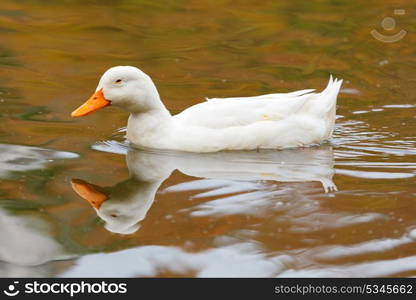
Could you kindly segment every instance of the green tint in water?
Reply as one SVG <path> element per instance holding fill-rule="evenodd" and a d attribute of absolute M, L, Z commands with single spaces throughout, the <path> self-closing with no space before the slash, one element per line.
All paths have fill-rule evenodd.
<path fill-rule="evenodd" d="M 220 276 L 415 276 L 415 200 L 416 150 L 415 146 L 416 104 L 414 67 L 416 63 L 414 5 L 406 1 L 397 1 L 393 7 L 388 1 L 264 1 L 260 4 L 230 1 L 70 1 L 19 1 L 4 0 L 0 12 L 0 35 L 3 41 L 0 51 L 0 178 L 2 183 L 0 191 L 0 271 L 2 276 Z M 123 134 L 116 131 L 126 125 L 126 113 L 110 107 L 81 120 L 70 120 L 69 113 L 91 95 L 102 72 L 113 65 L 135 65 L 153 78 L 167 107 L 174 114 L 208 97 L 246 96 L 326 86 L 330 73 L 345 80 L 339 98 L 337 127 L 331 145 L 300 150 L 224 153 L 201 155 L 129 150 L 123 144 Z M 71 179 L 81 179 L 108 199 L 94 208 L 71 188 Z M 374 29 L 387 37 L 405 29 L 408 35 L 393 44 L 378 41 L 369 33 Z M 396 18 L 396 29 L 384 31 L 381 21 L 388 16 Z M 396 8 L 406 9 L 405 15 L 393 15 Z"/>

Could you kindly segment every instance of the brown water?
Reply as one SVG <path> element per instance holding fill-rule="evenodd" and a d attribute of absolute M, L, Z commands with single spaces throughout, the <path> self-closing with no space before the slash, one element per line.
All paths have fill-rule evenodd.
<path fill-rule="evenodd" d="M 347 0 L 242 2 L 228 1 L 169 1 L 159 4 L 154 1 L 28 1 L 2 0 L 0 8 L 0 133 L 0 261 L 0 276 L 331 276 L 416 276 L 416 162 L 415 131 L 416 95 L 415 4 L 408 1 L 351 1 Z M 336 133 L 329 144 L 316 148 L 281 151 L 222 153 L 206 155 L 134 151 L 126 148 L 121 128 L 126 124 L 127 113 L 113 108 L 107 108 L 86 118 L 74 120 L 68 114 L 92 93 L 102 72 L 114 65 L 137 65 L 153 78 L 167 107 L 175 113 L 208 97 L 247 96 L 309 88 L 323 89 L 330 73 L 345 80 L 339 99 Z M 97 211 L 71 189 L 71 180 L 75 178 L 100 186 L 109 197 Z M 370 33 L 373 28 L 387 37 L 406 30 L 406 37 L 393 43 L 378 42 Z M 382 28 L 382 20 L 388 16 L 395 18 L 396 27 L 389 31 Z M 394 14 L 394 9 L 405 9 L 405 15 Z M 325 193 L 324 187 L 333 189 L 335 184 L 339 190 Z M 271 180 L 258 180 L 269 174 Z"/>

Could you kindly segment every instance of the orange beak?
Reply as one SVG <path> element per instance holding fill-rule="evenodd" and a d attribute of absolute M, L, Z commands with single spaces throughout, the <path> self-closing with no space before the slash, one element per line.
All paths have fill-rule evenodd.
<path fill-rule="evenodd" d="M 107 106 L 111 104 L 111 102 L 106 99 L 105 98 L 103 94 L 102 89 L 101 89 L 97 91 L 96 91 L 87 101 L 71 113 L 72 118 L 73 117 L 79 117 L 87 115 L 97 110 Z"/>
<path fill-rule="evenodd" d="M 75 192 L 81 197 L 89 202 L 94 208 L 99 209 L 103 202 L 108 199 L 108 196 L 102 192 L 98 191 L 94 186 L 82 180 L 78 179 L 72 179 L 71 182 L 72 187 Z"/>

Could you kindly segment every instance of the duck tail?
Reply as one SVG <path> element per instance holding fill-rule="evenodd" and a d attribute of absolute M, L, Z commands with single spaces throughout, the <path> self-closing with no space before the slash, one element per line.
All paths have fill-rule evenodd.
<path fill-rule="evenodd" d="M 331 111 L 335 111 L 338 93 L 339 93 L 343 80 L 333 79 L 333 75 L 330 75 L 330 78 L 328 83 L 326 87 L 321 93 L 317 95 L 320 100 L 319 101 L 319 105 L 317 102 L 317 109 L 318 113 L 325 115 Z"/>

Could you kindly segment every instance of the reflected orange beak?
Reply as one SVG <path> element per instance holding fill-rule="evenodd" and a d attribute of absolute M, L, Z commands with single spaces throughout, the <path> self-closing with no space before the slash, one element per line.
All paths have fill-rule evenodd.
<path fill-rule="evenodd" d="M 111 104 L 111 102 L 106 99 L 105 98 L 103 94 L 102 89 L 101 89 L 97 91 L 96 91 L 87 101 L 71 113 L 72 118 L 73 117 L 79 117 L 87 115 L 97 110 L 107 106 Z"/>
<path fill-rule="evenodd" d="M 99 209 L 103 202 L 108 199 L 108 196 L 102 192 L 98 191 L 94 186 L 82 180 L 78 179 L 72 179 L 71 182 L 72 187 L 75 192 L 81 197 L 89 202 L 94 208 Z"/>

